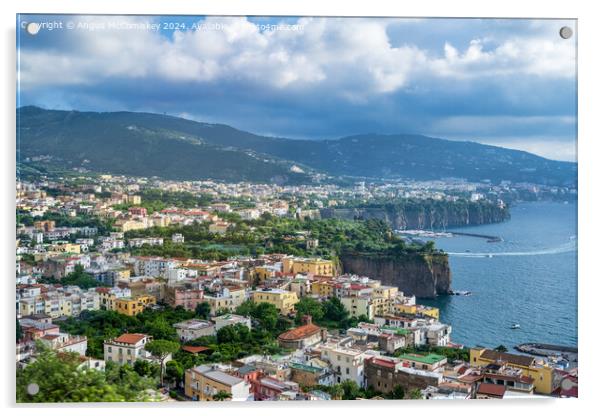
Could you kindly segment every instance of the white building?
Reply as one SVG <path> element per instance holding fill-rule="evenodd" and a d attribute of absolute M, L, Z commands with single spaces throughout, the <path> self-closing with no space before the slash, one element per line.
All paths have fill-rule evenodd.
<path fill-rule="evenodd" d="M 195 319 L 191 319 L 186 321 L 180 322 L 173 325 L 178 335 L 179 339 L 183 342 L 199 338 L 205 336 L 212 336 L 216 334 L 216 327 L 213 323 L 208 321 Z"/>
<path fill-rule="evenodd" d="M 104 360 L 108 362 L 114 362 L 122 365 L 126 364 L 133 365 L 137 359 L 154 361 L 152 358 L 150 353 L 144 349 L 147 343 L 151 341 L 153 338 L 145 334 L 139 334 L 127 333 L 115 338 L 104 342 Z"/>
<path fill-rule="evenodd" d="M 212 319 L 215 324 L 215 330 L 218 331 L 222 328 L 226 326 L 240 324 L 244 325 L 251 329 L 251 319 L 243 316 L 232 314 L 225 314 Z"/>

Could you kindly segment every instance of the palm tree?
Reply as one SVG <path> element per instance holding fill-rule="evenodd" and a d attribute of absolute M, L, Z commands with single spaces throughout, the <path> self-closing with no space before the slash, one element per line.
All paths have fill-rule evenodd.
<path fill-rule="evenodd" d="M 231 399 L 232 397 L 231 393 L 225 391 L 221 391 L 221 390 L 212 396 L 212 399 L 215 401 L 225 401 Z"/>

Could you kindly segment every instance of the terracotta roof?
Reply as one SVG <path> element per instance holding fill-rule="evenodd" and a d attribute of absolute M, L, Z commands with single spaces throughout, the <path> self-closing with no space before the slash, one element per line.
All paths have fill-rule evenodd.
<path fill-rule="evenodd" d="M 278 340 L 288 341 L 292 341 L 304 339 L 314 335 L 320 331 L 320 327 L 316 325 L 312 324 L 307 324 L 290 330 L 283 333 L 278 336 Z"/>
<path fill-rule="evenodd" d="M 210 350 L 210 348 L 202 346 L 182 346 L 181 348 L 182 350 L 190 353 L 195 354 L 206 351 Z"/>
<path fill-rule="evenodd" d="M 384 367 L 391 368 L 395 368 L 396 364 L 395 362 L 390 360 L 380 359 L 375 357 L 375 358 L 372 359 L 373 364 L 378 365 Z"/>
<path fill-rule="evenodd" d="M 506 388 L 502 385 L 491 384 L 485 383 L 481 383 L 478 388 L 477 393 L 478 394 L 483 394 L 492 396 L 503 397 L 505 393 Z"/>
<path fill-rule="evenodd" d="M 530 356 L 522 355 L 500 352 L 493 350 L 486 350 L 481 354 L 481 358 L 484 359 L 494 361 L 504 361 L 516 365 L 527 367 L 531 366 L 536 358 Z"/>
<path fill-rule="evenodd" d="M 143 339 L 147 337 L 147 335 L 146 334 L 126 333 L 113 340 L 115 342 L 129 344 L 135 344 L 139 342 Z"/>
<path fill-rule="evenodd" d="M 503 380 L 510 381 L 515 380 L 513 381 L 518 381 L 522 383 L 530 384 L 534 382 L 534 380 L 532 377 L 524 375 L 517 376 L 501 374 L 490 373 L 486 373 L 485 376 L 487 378 Z"/>

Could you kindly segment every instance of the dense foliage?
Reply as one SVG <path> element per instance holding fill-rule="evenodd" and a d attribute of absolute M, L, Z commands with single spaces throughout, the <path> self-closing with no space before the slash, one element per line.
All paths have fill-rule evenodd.
<path fill-rule="evenodd" d="M 232 225 L 224 235 L 209 232 L 208 224 L 200 223 L 184 226 L 158 227 L 127 232 L 125 238 L 145 237 L 150 236 L 161 237 L 165 239 L 163 246 L 145 246 L 132 250 L 136 255 L 156 255 L 178 257 L 187 257 L 222 260 L 235 255 L 257 255 L 265 253 L 282 253 L 301 256 L 319 256 L 336 259 L 341 253 L 350 251 L 366 253 L 376 253 L 395 256 L 411 253 L 430 253 L 437 252 L 432 244 L 409 244 L 394 234 L 391 229 L 384 221 L 378 220 L 354 221 L 334 219 L 309 219 L 301 220 L 273 216 L 265 213 L 258 220 L 233 220 Z M 186 244 L 173 244 L 169 236 L 177 232 L 184 236 Z M 318 248 L 308 248 L 306 242 L 307 238 L 318 239 L 319 244 Z"/>
<path fill-rule="evenodd" d="M 120 367 L 110 362 L 106 363 L 106 368 L 104 372 L 93 369 L 85 369 L 81 367 L 81 361 L 76 353 L 57 353 L 39 346 L 39 354 L 35 362 L 17 370 L 16 382 L 17 402 L 104 402 L 127 401 L 147 401 L 156 399 L 156 380 L 147 376 L 141 376 L 131 367 L 126 365 Z M 37 385 L 39 391 L 32 390 Z"/>

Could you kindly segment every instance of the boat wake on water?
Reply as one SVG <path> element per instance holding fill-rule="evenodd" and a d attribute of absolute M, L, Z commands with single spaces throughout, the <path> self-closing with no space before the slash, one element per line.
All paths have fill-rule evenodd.
<path fill-rule="evenodd" d="M 551 248 L 539 250 L 530 251 L 508 252 L 447 252 L 451 256 L 461 257 L 482 258 L 500 257 L 513 256 L 532 256 L 557 254 L 576 251 L 577 246 L 573 239 L 571 242 L 563 244 L 559 246 Z"/>

